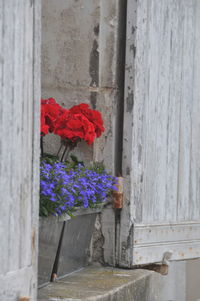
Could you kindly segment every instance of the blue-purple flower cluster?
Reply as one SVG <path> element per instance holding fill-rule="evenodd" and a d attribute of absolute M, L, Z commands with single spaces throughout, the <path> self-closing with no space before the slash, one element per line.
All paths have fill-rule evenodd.
<path fill-rule="evenodd" d="M 48 215 L 50 214 L 59 215 L 72 212 L 75 207 L 82 207 L 86 208 L 91 207 L 95 207 L 96 205 L 106 201 L 107 196 L 115 187 L 116 179 L 104 170 L 100 172 L 97 170 L 90 168 L 86 168 L 79 164 L 73 169 L 69 169 L 66 163 L 56 162 L 47 163 L 44 159 L 41 163 L 40 190 L 40 215 Z"/>

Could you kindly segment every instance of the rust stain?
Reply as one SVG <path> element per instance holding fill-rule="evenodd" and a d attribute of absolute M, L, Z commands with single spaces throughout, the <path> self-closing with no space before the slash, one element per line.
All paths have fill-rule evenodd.
<path fill-rule="evenodd" d="M 123 177 L 118 177 L 117 179 L 118 183 L 116 185 L 117 190 L 115 191 L 114 189 L 113 194 L 113 208 L 118 209 L 122 209 L 123 205 Z"/>
<path fill-rule="evenodd" d="M 18 299 L 20 300 L 18 301 L 30 301 L 30 297 L 22 297 Z"/>
<path fill-rule="evenodd" d="M 118 209 L 122 209 L 123 207 L 123 194 L 115 192 L 113 192 L 113 208 Z"/>

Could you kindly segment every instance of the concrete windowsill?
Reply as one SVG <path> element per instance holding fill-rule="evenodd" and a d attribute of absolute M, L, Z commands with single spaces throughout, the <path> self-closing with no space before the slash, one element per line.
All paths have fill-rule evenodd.
<path fill-rule="evenodd" d="M 63 300 L 84 301 L 109 301 L 113 300 L 118 301 L 139 301 L 146 300 L 149 293 L 149 282 L 153 272 L 145 270 L 129 270 L 110 268 L 88 267 L 71 274 L 39 290 L 38 301 L 59 301 Z"/>

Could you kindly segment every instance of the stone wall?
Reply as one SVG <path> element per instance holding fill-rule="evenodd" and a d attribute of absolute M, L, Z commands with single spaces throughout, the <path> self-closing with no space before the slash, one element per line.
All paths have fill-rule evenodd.
<path fill-rule="evenodd" d="M 120 54 L 118 51 L 119 35 L 119 25 L 118 18 L 120 1 L 80 0 L 60 1 L 48 0 L 42 0 L 42 97 L 45 98 L 53 97 L 62 105 L 67 108 L 82 102 L 90 104 L 92 108 L 100 110 L 103 116 L 106 130 L 102 137 L 97 139 L 93 147 L 89 146 L 84 143 L 79 144 L 78 149 L 79 157 L 88 161 L 93 160 L 104 161 L 108 168 L 115 173 L 115 161 L 119 166 L 118 159 L 118 151 L 120 147 L 120 134 L 118 130 L 120 121 L 117 111 L 123 100 L 121 91 L 119 86 L 124 84 L 119 79 L 119 69 L 122 63 L 123 57 L 123 43 Z M 57 146 L 60 140 L 50 136 L 45 138 L 46 149 L 56 152 Z"/>

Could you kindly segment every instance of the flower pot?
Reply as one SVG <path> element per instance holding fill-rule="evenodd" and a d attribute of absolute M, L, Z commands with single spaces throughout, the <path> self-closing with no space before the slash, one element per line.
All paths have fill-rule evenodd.
<path fill-rule="evenodd" d="M 65 225 L 63 236 L 58 262 L 58 269 L 57 274 L 58 278 L 81 268 L 88 264 L 90 244 L 97 215 L 102 209 L 78 209 L 74 214 L 73 219 L 66 215 L 58 218 L 54 217 L 40 218 L 39 235 L 39 250 L 38 279 L 39 286 L 43 286 L 49 282 L 51 277 L 54 264 L 58 248 L 60 238 L 64 221 Z"/>
<path fill-rule="evenodd" d="M 50 280 L 53 267 L 60 237 L 63 224 L 63 221 L 60 221 L 59 218 L 55 217 L 41 217 L 39 221 L 39 246 L 38 269 L 38 286 L 48 283 Z"/>

